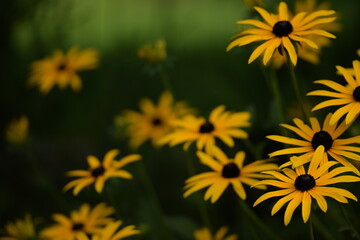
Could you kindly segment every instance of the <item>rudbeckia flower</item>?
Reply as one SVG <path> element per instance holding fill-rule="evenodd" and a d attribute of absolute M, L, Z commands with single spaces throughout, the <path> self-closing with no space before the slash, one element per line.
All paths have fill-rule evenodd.
<path fill-rule="evenodd" d="M 324 146 L 319 146 L 312 157 L 309 167 L 306 172 L 303 165 L 295 168 L 295 171 L 288 168 L 284 168 L 282 173 L 275 171 L 266 171 L 262 173 L 276 178 L 276 180 L 263 180 L 254 185 L 255 186 L 259 184 L 273 186 L 282 189 L 280 190 L 272 191 L 264 194 L 255 201 L 254 206 L 270 198 L 284 196 L 272 207 L 271 215 L 273 215 L 280 210 L 282 206 L 288 202 L 284 217 L 284 224 L 288 225 L 296 208 L 302 203 L 302 215 L 304 223 L 308 221 L 311 211 L 312 198 L 314 198 L 322 211 L 326 213 L 328 206 L 324 197 L 330 197 L 342 203 L 348 203 L 347 198 L 357 201 L 357 198 L 350 192 L 344 189 L 328 186 L 336 183 L 355 182 L 360 181 L 360 178 L 356 176 L 346 175 L 339 175 L 341 174 L 352 171 L 352 169 L 345 167 L 340 167 L 330 170 L 329 168 L 338 163 L 334 161 L 330 161 L 320 166 L 320 164 L 325 156 L 324 150 Z"/>
<path fill-rule="evenodd" d="M 27 240 L 34 239 L 36 236 L 35 226 L 34 221 L 31 216 L 30 214 L 26 214 L 24 218 L 25 219 L 18 219 L 5 225 L 5 236 L 1 237 L 0 236 L 0 240 Z"/>
<path fill-rule="evenodd" d="M 226 236 L 228 229 L 227 227 L 223 226 L 216 232 L 214 236 L 212 234 L 208 228 L 204 228 L 197 230 L 194 232 L 194 236 L 195 240 L 237 240 L 238 238 L 239 237 L 235 234 L 233 234 Z"/>
<path fill-rule="evenodd" d="M 75 91 L 79 91 L 82 86 L 81 78 L 78 74 L 79 71 L 94 69 L 98 66 L 99 59 L 98 58 L 99 52 L 93 49 L 87 49 L 81 50 L 77 47 L 73 47 L 66 53 L 60 50 L 54 51 L 53 55 L 42 60 L 36 61 L 32 63 L 32 70 L 31 75 L 28 81 L 30 85 L 39 85 L 39 90 L 42 94 L 46 94 L 56 85 L 63 89 L 69 86 Z"/>
<path fill-rule="evenodd" d="M 347 86 L 340 85 L 340 84 L 330 80 L 319 80 L 314 82 L 317 83 L 322 84 L 330 88 L 335 91 L 319 90 L 313 91 L 307 94 L 313 96 L 322 96 L 334 98 L 334 99 L 324 101 L 315 106 L 312 110 L 313 111 L 327 107 L 332 106 L 339 106 L 344 105 L 336 110 L 330 120 L 330 125 L 335 124 L 342 116 L 346 115 L 345 120 L 346 124 L 350 124 L 357 118 L 360 113 L 360 61 L 356 60 L 353 63 L 353 67 L 355 74 L 355 76 L 352 75 L 350 71 L 340 66 L 336 66 L 337 69 L 347 82 Z"/>
<path fill-rule="evenodd" d="M 53 214 L 52 218 L 57 223 L 41 231 L 40 236 L 45 239 L 54 240 L 88 240 L 87 235 L 91 235 L 100 232 L 105 225 L 114 220 L 108 216 L 112 215 L 115 211 L 114 208 L 108 206 L 104 203 L 100 203 L 92 209 L 89 204 L 82 204 L 79 209 L 71 212 L 69 217 L 63 214 Z"/>
<path fill-rule="evenodd" d="M 229 159 L 218 147 L 213 147 L 212 152 L 213 158 L 212 156 L 200 151 L 197 152 L 197 156 L 200 158 L 200 162 L 212 169 L 212 171 L 199 174 L 189 178 L 186 181 L 184 197 L 187 197 L 193 193 L 207 187 L 209 187 L 205 194 L 204 199 L 207 200 L 211 198 L 211 203 L 215 203 L 230 184 L 233 188 L 238 196 L 242 199 L 246 199 L 246 193 L 242 184 L 253 185 L 259 181 L 258 178 L 263 178 L 264 176 L 259 173 L 263 171 L 278 169 L 278 165 L 269 162 L 269 160 L 258 160 L 249 164 L 244 166 L 245 152 L 241 151 L 237 152 L 234 159 Z M 255 188 L 266 189 L 264 186 L 258 185 Z"/>
<path fill-rule="evenodd" d="M 127 226 L 119 230 L 117 229 L 121 226 L 122 222 L 123 221 L 114 221 L 116 222 L 111 222 L 106 225 L 99 233 L 92 236 L 91 240 L 119 240 L 124 239 L 130 236 L 137 235 L 135 234 L 140 234 L 140 230 L 136 230 L 134 225 Z"/>
<path fill-rule="evenodd" d="M 277 48 L 282 54 L 286 50 L 294 66 L 297 62 L 297 54 L 293 42 L 301 44 L 306 44 L 313 48 L 318 48 L 318 45 L 313 41 L 308 38 L 315 35 L 331 38 L 335 38 L 334 35 L 322 29 L 323 24 L 332 22 L 336 17 L 329 17 L 335 14 L 335 11 L 329 10 L 321 10 L 310 13 L 302 12 L 297 14 L 291 19 L 286 2 L 280 2 L 279 7 L 278 14 L 270 14 L 264 9 L 256 6 L 255 9 L 266 22 L 262 22 L 258 20 L 250 19 L 236 22 L 239 24 L 248 24 L 258 27 L 256 28 L 248 29 L 235 36 L 236 39 L 231 42 L 227 48 L 228 51 L 237 46 L 241 46 L 249 44 L 253 42 L 266 41 L 257 47 L 251 55 L 248 62 L 251 63 L 262 54 L 264 53 L 263 62 L 265 66 L 268 62 Z"/>
<path fill-rule="evenodd" d="M 119 178 L 131 179 L 133 177 L 128 171 L 120 169 L 130 163 L 141 159 L 141 156 L 137 154 L 132 154 L 125 157 L 119 160 L 114 159 L 120 152 L 117 148 L 109 151 L 105 154 L 103 162 L 100 162 L 98 158 L 91 155 L 87 157 L 87 161 L 89 166 L 89 170 L 75 170 L 67 172 L 67 176 L 72 177 L 77 177 L 79 178 L 70 182 L 64 187 L 64 192 L 74 187 L 73 194 L 76 195 L 85 187 L 89 185 L 94 183 L 96 192 L 101 193 L 103 189 L 105 183 L 107 179 L 116 177 Z"/>
<path fill-rule="evenodd" d="M 202 117 L 196 117 L 192 115 L 189 115 L 175 122 L 175 130 L 164 137 L 160 141 L 160 143 L 172 146 L 185 142 L 184 147 L 186 151 L 191 143 L 196 141 L 196 148 L 202 151 L 205 146 L 205 151 L 209 151 L 215 144 L 215 139 L 218 138 L 230 147 L 234 147 L 234 142 L 233 138 L 247 138 L 248 134 L 239 127 L 245 127 L 249 126 L 250 112 L 239 112 L 233 113 L 225 110 L 225 106 L 220 105 L 211 112 L 208 120 Z"/>
<path fill-rule="evenodd" d="M 25 143 L 28 137 L 29 125 L 29 121 L 27 116 L 22 116 L 18 119 L 15 119 L 11 121 L 5 132 L 5 137 L 6 141 L 12 144 L 17 145 Z"/>
<path fill-rule="evenodd" d="M 345 158 L 351 158 L 349 159 L 360 161 L 360 155 L 356 154 L 360 151 L 360 147 L 351 146 L 350 144 L 358 144 L 360 140 L 360 136 L 341 139 L 338 138 L 351 126 L 343 122 L 337 126 L 337 124 L 330 125 L 329 122 L 333 115 L 330 112 L 326 117 L 322 127 L 322 129 L 318 121 L 315 117 L 310 118 L 311 126 L 306 125 L 299 118 L 292 119 L 297 127 L 286 124 L 282 124 L 280 125 L 292 131 L 302 138 L 302 139 L 291 138 L 277 135 L 270 135 L 266 138 L 279 142 L 297 146 L 283 149 L 270 153 L 269 156 L 272 157 L 283 155 L 301 154 L 297 157 L 298 161 L 293 163 L 293 167 L 309 162 L 316 149 L 320 146 L 323 146 L 326 153 L 323 159 L 323 163 L 328 161 L 328 155 L 341 163 L 341 164 L 350 168 L 356 173 L 360 175 L 360 171 Z M 292 162 L 288 162 L 280 167 L 290 166 Z"/>
<path fill-rule="evenodd" d="M 157 41 L 156 42 L 156 43 L 152 45 L 153 44 L 147 44 L 142 46 L 138 49 L 137 54 L 140 59 L 143 59 L 152 64 L 164 61 L 167 57 L 166 46 L 166 41 L 162 39 Z"/>
<path fill-rule="evenodd" d="M 157 147 L 161 146 L 159 140 L 174 128 L 173 122 L 183 115 L 192 113 L 194 110 L 190 108 L 183 101 L 174 102 L 173 96 L 169 91 L 165 91 L 160 97 L 156 106 L 150 99 L 146 98 L 141 99 L 139 105 L 141 112 L 131 111 L 133 110 L 127 110 L 122 114 L 123 120 L 127 126 L 126 131 L 128 136 L 130 137 L 129 144 L 131 148 L 136 149 L 146 141 L 151 140 L 152 144 Z"/>

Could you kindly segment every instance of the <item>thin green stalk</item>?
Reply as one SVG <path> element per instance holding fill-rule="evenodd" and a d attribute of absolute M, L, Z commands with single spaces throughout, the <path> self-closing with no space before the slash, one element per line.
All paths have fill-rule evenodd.
<path fill-rule="evenodd" d="M 317 215 L 313 214 L 311 216 L 314 227 L 315 228 L 316 228 L 318 232 L 322 235 L 325 240 L 335 240 L 335 239 L 332 235 L 316 216 Z"/>
<path fill-rule="evenodd" d="M 165 89 L 166 90 L 170 91 L 173 95 L 172 87 L 171 89 L 170 79 L 168 74 L 164 68 L 162 68 L 161 72 L 160 70 L 160 75 L 163 86 Z"/>
<path fill-rule="evenodd" d="M 212 226 L 210 221 L 210 217 L 205 204 L 200 195 L 196 193 L 194 195 L 196 201 L 197 207 L 202 219 L 204 225 L 210 229 L 212 229 Z M 196 174 L 193 159 L 190 155 L 188 151 L 187 150 L 186 155 L 187 167 L 188 173 L 190 177 L 195 175 Z"/>
<path fill-rule="evenodd" d="M 144 163 L 140 162 L 138 165 L 138 169 L 140 173 L 141 178 L 142 176 L 143 183 L 147 191 L 152 202 L 152 204 L 155 210 L 165 235 L 167 236 L 167 239 L 171 239 L 175 240 L 176 239 L 168 228 L 166 224 L 163 219 L 164 215 L 159 199 L 151 179 L 148 174 L 147 170 Z"/>
<path fill-rule="evenodd" d="M 308 119 L 309 117 L 309 115 L 306 110 L 302 95 L 300 88 L 300 86 L 297 78 L 296 77 L 294 66 L 291 62 L 292 61 L 287 61 L 289 62 L 288 65 L 289 70 L 293 86 L 298 100 L 300 105 L 301 110 L 302 108 L 303 117 Z"/>
<path fill-rule="evenodd" d="M 310 240 L 315 240 L 314 236 L 313 229 L 312 217 L 310 215 L 309 222 L 309 234 Z"/>
<path fill-rule="evenodd" d="M 281 238 L 276 235 L 272 230 L 268 228 L 254 212 L 248 205 L 244 200 L 239 200 L 240 206 L 245 214 L 257 225 L 260 230 L 268 236 L 268 239 L 276 240 L 280 240 Z"/>
<path fill-rule="evenodd" d="M 278 121 L 282 123 L 284 123 L 285 120 L 283 112 L 283 108 L 282 99 L 279 86 L 277 77 L 276 72 L 274 68 L 271 68 L 270 73 L 270 83 L 272 92 L 275 102 L 277 113 Z"/>
<path fill-rule="evenodd" d="M 352 223 L 352 222 L 347 211 L 344 207 L 339 201 L 338 203 L 339 205 L 344 218 L 347 223 L 349 227 L 352 231 L 353 232 L 353 236 L 357 237 L 355 238 L 359 240 L 360 240 L 360 237 L 358 232 Z"/>

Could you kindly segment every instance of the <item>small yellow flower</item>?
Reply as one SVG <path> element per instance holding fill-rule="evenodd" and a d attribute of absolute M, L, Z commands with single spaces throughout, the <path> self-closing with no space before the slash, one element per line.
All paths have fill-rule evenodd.
<path fill-rule="evenodd" d="M 45 239 L 52 240 L 88 240 L 87 235 L 95 234 L 101 232 L 102 228 L 107 224 L 113 221 L 109 216 L 115 213 L 115 211 L 113 207 L 106 206 L 105 202 L 97 205 L 91 209 L 90 205 L 85 203 L 80 206 L 79 210 L 75 210 L 71 212 L 69 217 L 63 214 L 53 214 L 52 218 L 57 223 L 40 232 L 40 236 Z"/>
<path fill-rule="evenodd" d="M 238 196 L 242 199 L 246 199 L 246 193 L 242 184 L 253 185 L 259 181 L 257 178 L 264 178 L 264 176 L 259 173 L 267 170 L 274 170 L 279 167 L 275 164 L 271 163 L 267 160 L 258 160 L 247 165 L 243 165 L 245 158 L 245 152 L 241 151 L 237 152 L 234 159 L 229 159 L 218 147 L 213 147 L 212 152 L 212 156 L 200 151 L 197 152 L 197 155 L 200 159 L 201 163 L 211 168 L 212 171 L 199 174 L 189 178 L 186 181 L 184 197 L 187 197 L 195 192 L 207 187 L 209 187 L 205 194 L 204 199 L 207 200 L 211 198 L 211 203 L 215 203 L 230 184 L 233 188 Z M 265 189 L 264 186 L 258 185 L 257 188 L 261 189 Z"/>
<path fill-rule="evenodd" d="M 109 151 L 105 155 L 102 164 L 97 157 L 91 155 L 87 157 L 87 161 L 89 165 L 89 170 L 76 170 L 70 171 L 66 174 L 70 177 L 79 177 L 79 178 L 70 182 L 64 187 L 64 192 L 74 187 L 73 194 L 76 195 L 85 187 L 89 185 L 94 183 L 96 192 L 101 193 L 103 189 L 105 183 L 107 179 L 115 177 L 120 178 L 131 179 L 132 175 L 127 171 L 120 169 L 130 163 L 141 159 L 141 156 L 137 154 L 132 154 L 125 157 L 119 160 L 113 160 L 120 152 L 117 148 Z"/>
<path fill-rule="evenodd" d="M 31 75 L 28 81 L 30 85 L 39 85 L 39 90 L 42 94 L 46 94 L 56 85 L 63 89 L 69 86 L 75 91 L 79 91 L 82 87 L 82 83 L 78 72 L 84 70 L 95 69 L 98 65 L 99 60 L 98 51 L 93 49 L 87 49 L 81 50 L 77 47 L 73 47 L 66 53 L 60 50 L 55 50 L 52 56 L 45 58 L 45 59 L 33 62 Z"/>
<path fill-rule="evenodd" d="M 218 138 L 227 145 L 231 147 L 235 146 L 233 138 L 240 138 L 244 139 L 248 137 L 248 134 L 239 127 L 249 127 L 250 112 L 239 112 L 233 113 L 229 111 L 225 111 L 225 105 L 220 105 L 211 112 L 208 120 L 202 117 L 196 117 L 192 115 L 185 116 L 184 118 L 177 120 L 174 124 L 176 128 L 172 133 L 170 133 L 160 140 L 160 144 L 169 144 L 171 147 L 184 142 L 184 150 L 187 150 L 192 142 L 196 142 L 196 148 L 202 151 L 204 147 L 206 152 L 209 152 L 212 147 L 215 146 L 215 139 Z"/>
<path fill-rule="evenodd" d="M 213 236 L 208 228 L 204 228 L 197 230 L 194 232 L 194 236 L 195 240 L 237 240 L 238 238 L 239 237 L 235 234 L 232 234 L 228 236 L 226 236 L 228 229 L 227 227 L 223 226 L 216 232 L 214 236 Z"/>
<path fill-rule="evenodd" d="M 330 197 L 342 203 L 348 203 L 347 197 L 356 201 L 358 199 L 350 192 L 344 189 L 328 186 L 335 183 L 356 182 L 360 181 L 360 178 L 356 176 L 346 175 L 338 175 L 340 174 L 353 171 L 351 168 L 345 167 L 340 167 L 330 170 L 329 168 L 338 163 L 335 161 L 329 161 L 322 165 L 320 164 L 325 156 L 324 146 L 319 146 L 312 157 L 310 164 L 306 173 L 304 166 L 295 167 L 295 171 L 288 168 L 284 168 L 282 173 L 275 171 L 267 171 L 263 173 L 276 178 L 276 180 L 262 180 L 253 186 L 260 185 L 258 184 L 273 186 L 282 189 L 266 193 L 256 200 L 254 207 L 268 198 L 283 196 L 274 206 L 270 214 L 273 215 L 285 204 L 289 202 L 284 215 L 284 224 L 288 225 L 296 208 L 302 203 L 302 215 L 304 223 L 308 221 L 311 211 L 312 197 L 316 200 L 318 205 L 323 212 L 327 212 L 327 203 L 324 197 Z"/>
<path fill-rule="evenodd" d="M 92 236 L 91 240 L 119 240 L 141 233 L 139 230 L 135 229 L 136 228 L 134 225 L 130 225 L 117 231 L 117 230 L 120 226 L 122 223 L 122 221 L 114 221 L 116 222 L 111 222 L 106 225 L 99 233 Z"/>
<path fill-rule="evenodd" d="M 327 38 L 322 36 L 312 35 L 308 38 L 317 44 L 318 48 L 314 48 L 310 47 L 306 44 L 297 44 L 298 52 L 298 56 L 302 59 L 313 64 L 319 64 L 320 60 L 319 56 L 320 56 L 322 48 L 326 47 L 331 45 L 331 41 Z M 319 4 L 318 5 L 316 0 L 297 0 L 295 3 L 295 14 L 298 14 L 302 12 L 313 12 L 323 10 L 329 10 L 331 5 L 326 2 Z M 280 54 L 278 50 L 276 50 L 273 57 L 273 63 L 275 68 L 279 68 L 287 61 L 286 56 Z M 332 32 L 336 32 L 340 31 L 341 27 L 339 23 L 334 21 L 323 25 L 320 27 L 324 30 Z"/>
<path fill-rule="evenodd" d="M 331 38 L 335 38 L 335 36 L 322 28 L 322 24 L 333 22 L 336 17 L 328 17 L 335 14 L 335 11 L 325 10 L 317 11 L 309 13 L 303 12 L 291 17 L 285 2 L 280 2 L 279 7 L 278 14 L 270 14 L 264 9 L 256 6 L 255 9 L 265 21 L 265 23 L 257 20 L 250 19 L 236 22 L 239 24 L 249 24 L 258 27 L 246 30 L 235 36 L 235 39 L 228 45 L 227 50 L 228 51 L 237 46 L 241 46 L 249 44 L 253 42 L 266 41 L 256 48 L 251 55 L 248 62 L 251 63 L 262 54 L 264 53 L 263 64 L 266 65 L 273 55 L 275 50 L 280 48 L 281 53 L 287 52 L 293 65 L 296 65 L 297 61 L 297 54 L 293 42 L 305 44 L 313 48 L 318 48 L 317 44 L 308 37 L 316 35 Z"/>
<path fill-rule="evenodd" d="M 140 59 L 143 59 L 147 61 L 152 64 L 164 61 L 167 57 L 166 46 L 166 41 L 161 39 L 162 40 L 158 40 L 153 46 L 152 44 L 148 44 L 141 46 L 138 50 L 137 54 Z"/>
<path fill-rule="evenodd" d="M 330 120 L 330 125 L 334 124 L 342 117 L 346 114 L 345 120 L 346 124 L 351 124 L 357 118 L 360 113 L 360 61 L 357 60 L 353 61 L 354 77 L 349 71 L 344 68 L 340 66 L 336 66 L 337 69 L 347 82 L 347 85 L 344 86 L 340 84 L 330 80 L 319 80 L 315 82 L 326 86 L 330 88 L 335 91 L 319 90 L 313 91 L 307 94 L 313 96 L 323 96 L 333 98 L 333 99 L 322 102 L 316 105 L 312 110 L 313 111 L 327 107 L 332 106 L 339 106 L 344 105 L 336 110 Z"/>
<path fill-rule="evenodd" d="M 298 166 L 310 161 L 311 158 L 318 147 L 321 146 L 325 147 L 325 151 L 326 153 L 323 159 L 324 163 L 328 161 L 328 157 L 330 156 L 343 165 L 352 169 L 356 173 L 360 175 L 359 170 L 350 163 L 346 158 L 349 158 L 353 160 L 360 161 L 360 155 L 357 153 L 360 152 L 360 147 L 352 145 L 360 142 L 360 136 L 348 138 L 338 138 L 351 126 L 342 121 L 337 127 L 337 124 L 331 125 L 329 123 L 333 115 L 330 112 L 326 117 L 321 128 L 319 121 L 315 117 L 310 118 L 310 126 L 306 124 L 298 118 L 292 119 L 296 126 L 285 124 L 281 124 L 281 126 L 290 130 L 300 137 L 300 139 L 287 137 L 276 135 L 270 135 L 266 138 L 282 143 L 295 146 L 296 147 L 288 147 L 284 149 L 278 150 L 269 154 L 270 157 L 299 154 L 297 159 L 299 159 L 298 163 L 287 162 L 280 167 L 284 167 L 293 164 L 293 167 Z"/>
<path fill-rule="evenodd" d="M 11 122 L 7 128 L 5 133 L 5 137 L 6 141 L 12 144 L 17 145 L 25 143 L 28 137 L 29 123 L 28 117 L 26 116 L 22 116 L 17 120 L 15 119 L 11 121 Z"/>
<path fill-rule="evenodd" d="M 139 112 L 128 110 L 123 113 L 123 118 L 117 118 L 119 124 L 127 123 L 127 129 L 126 127 L 127 134 L 130 138 L 129 144 L 131 148 L 136 149 L 146 141 L 151 140 L 152 144 L 157 147 L 161 145 L 159 141 L 163 136 L 173 130 L 173 122 L 182 116 L 193 112 L 193 109 L 189 108 L 184 102 L 178 102 L 174 103 L 173 97 L 171 93 L 166 90 L 160 97 L 157 105 L 147 98 L 141 99 L 139 105 L 141 112 Z"/>
<path fill-rule="evenodd" d="M 0 237 L 0 240 L 29 240 L 35 238 L 36 234 L 35 230 L 34 221 L 31 216 L 30 214 L 26 214 L 24 218 L 25 219 L 17 219 L 16 221 L 6 224 L 5 228 L 6 236 L 2 237 Z"/>

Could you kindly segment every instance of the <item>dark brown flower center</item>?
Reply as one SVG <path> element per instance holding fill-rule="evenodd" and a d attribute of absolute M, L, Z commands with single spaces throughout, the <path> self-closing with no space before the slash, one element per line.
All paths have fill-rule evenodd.
<path fill-rule="evenodd" d="M 360 102 L 360 86 L 358 86 L 358 88 L 357 86 L 353 92 L 353 96 L 356 101 Z"/>
<path fill-rule="evenodd" d="M 155 126 L 159 126 L 163 124 L 163 121 L 159 118 L 154 118 L 152 121 L 152 125 Z"/>
<path fill-rule="evenodd" d="M 292 24 L 288 21 L 278 21 L 273 27 L 273 28 L 272 32 L 278 37 L 288 36 L 293 30 L 293 28 Z"/>
<path fill-rule="evenodd" d="M 214 126 L 211 122 L 206 122 L 200 126 L 199 131 L 201 133 L 209 133 L 213 131 L 214 131 L 215 127 Z"/>
<path fill-rule="evenodd" d="M 225 178 L 235 178 L 239 176 L 240 174 L 240 170 L 238 166 L 234 163 L 229 163 L 225 165 L 224 164 L 222 171 L 222 176 Z"/>
<path fill-rule="evenodd" d="M 315 133 L 312 139 L 311 144 L 312 142 L 312 147 L 316 150 L 318 146 L 323 145 L 325 149 L 325 151 L 329 150 L 332 146 L 333 142 L 333 140 L 331 136 L 328 132 L 324 131 L 320 131 L 316 133 Z"/>
<path fill-rule="evenodd" d="M 104 167 L 100 166 L 101 167 L 98 167 L 94 169 L 91 171 L 91 175 L 96 178 L 97 177 L 104 174 L 105 170 Z"/>
<path fill-rule="evenodd" d="M 57 66 L 57 70 L 60 71 L 64 71 L 67 67 L 66 63 L 64 62 L 61 63 Z"/>
<path fill-rule="evenodd" d="M 74 223 L 72 227 L 72 230 L 75 231 L 79 231 L 83 230 L 84 226 L 84 224 L 82 223 Z"/>
<path fill-rule="evenodd" d="M 297 190 L 302 191 L 302 192 L 307 191 L 315 187 L 316 183 L 314 177 L 308 174 L 305 174 L 298 176 L 295 181 L 295 186 Z"/>

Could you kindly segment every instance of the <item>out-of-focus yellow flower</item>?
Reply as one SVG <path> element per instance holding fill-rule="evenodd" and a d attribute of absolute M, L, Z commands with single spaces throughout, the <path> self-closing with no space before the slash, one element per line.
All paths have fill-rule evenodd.
<path fill-rule="evenodd" d="M 17 145 L 25 143 L 28 137 L 29 121 L 27 117 L 28 116 L 22 116 L 18 119 L 15 119 L 11 121 L 7 129 L 6 128 L 5 137 L 6 141 L 7 141 L 12 144 Z"/>
<path fill-rule="evenodd" d="M 130 225 L 118 230 L 122 223 L 122 221 L 114 221 L 116 222 L 111 222 L 106 225 L 99 233 L 92 236 L 91 240 L 120 240 L 141 233 L 134 225 Z"/>
<path fill-rule="evenodd" d="M 195 240 L 237 240 L 238 238 L 239 237 L 235 234 L 232 234 L 226 237 L 227 231 L 228 233 L 228 228 L 224 226 L 218 230 L 214 236 L 213 236 L 208 228 L 204 228 L 197 230 L 194 232 L 194 236 Z"/>
<path fill-rule="evenodd" d="M 317 35 L 310 35 L 308 39 L 312 41 L 317 44 L 318 48 L 313 48 L 306 44 L 297 44 L 299 58 L 300 58 L 315 65 L 320 63 L 320 55 L 323 47 L 327 47 L 331 45 L 331 40 L 323 36 Z M 295 4 L 295 14 L 298 14 L 302 12 L 313 12 L 323 10 L 328 10 L 332 8 L 329 3 L 325 2 L 318 4 L 316 0 L 298 0 Z M 273 57 L 273 66 L 276 68 L 280 68 L 286 61 L 286 55 L 281 54 L 277 49 Z M 341 26 L 338 22 L 334 21 L 326 24 L 321 25 L 321 28 L 326 31 L 333 32 L 338 32 L 341 30 Z"/>
<path fill-rule="evenodd" d="M 143 59 L 152 64 L 164 61 L 167 57 L 166 46 L 166 41 L 162 39 L 160 40 L 159 40 L 154 44 L 153 45 L 149 43 L 140 47 L 137 52 L 138 58 Z"/>
<path fill-rule="evenodd" d="M 87 49 L 81 50 L 77 47 L 73 47 L 66 53 L 60 50 L 55 50 L 52 56 L 46 58 L 32 63 L 32 72 L 28 81 L 30 85 L 39 85 L 39 90 L 42 94 L 46 94 L 56 85 L 63 89 L 69 86 L 75 91 L 80 91 L 82 84 L 80 77 L 77 72 L 84 70 L 94 69 L 98 66 L 99 60 L 99 52 L 94 49 Z"/>
<path fill-rule="evenodd" d="M 25 219 L 18 219 L 13 222 L 6 224 L 5 229 L 6 234 L 4 237 L 0 237 L 0 240 L 29 240 L 35 238 L 36 233 L 35 230 L 34 222 L 30 214 L 26 214 L 24 218 Z"/>
<path fill-rule="evenodd" d="M 126 132 L 130 139 L 129 143 L 130 147 L 136 149 L 146 141 L 150 139 L 154 146 L 160 146 L 159 140 L 168 133 L 174 129 L 174 122 L 185 115 L 191 114 L 195 111 L 184 102 L 174 102 L 173 96 L 169 91 L 165 91 L 160 97 L 157 104 L 154 104 L 150 99 L 146 98 L 141 99 L 139 105 L 141 112 L 131 110 L 127 110 L 122 114 L 123 118 L 119 117 L 116 118 L 116 122 L 120 128 L 125 122 L 126 126 Z"/>

